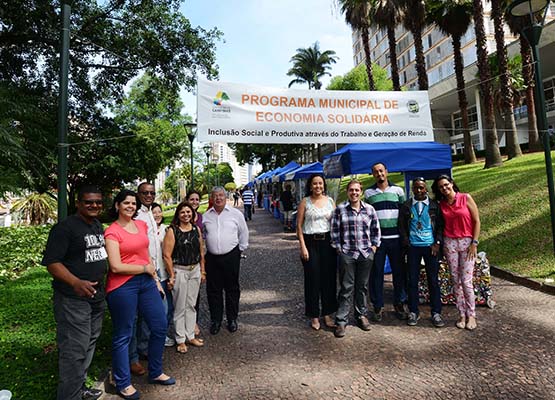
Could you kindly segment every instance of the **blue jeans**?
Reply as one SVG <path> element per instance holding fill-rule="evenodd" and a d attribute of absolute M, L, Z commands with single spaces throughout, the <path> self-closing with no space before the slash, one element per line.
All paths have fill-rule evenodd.
<path fill-rule="evenodd" d="M 129 359 L 130 365 L 139 361 L 139 354 L 146 356 L 148 355 L 148 346 L 150 331 L 145 320 L 138 315 L 136 315 L 133 330 L 133 335 L 129 347 Z M 171 297 L 171 291 L 167 291 L 167 280 L 160 283 L 164 289 L 165 296 L 163 300 L 164 311 L 168 316 L 168 318 L 173 318 L 173 301 Z M 168 320 L 168 327 L 169 325 L 171 320 Z M 169 315 L 170 311 L 171 306 L 171 316 Z"/>
<path fill-rule="evenodd" d="M 145 274 L 135 276 L 124 284 L 107 295 L 107 302 L 111 314 L 113 327 L 112 344 L 112 370 L 117 390 L 121 391 L 131 384 L 129 361 L 129 346 L 133 332 L 133 327 L 137 313 L 145 320 L 150 330 L 148 350 L 149 361 L 148 366 L 149 378 L 154 379 L 162 374 L 162 358 L 167 328 L 167 319 L 162 300 L 152 276 Z"/>
<path fill-rule="evenodd" d="M 252 220 L 252 205 L 250 205 L 244 204 L 244 215 L 245 221 L 248 220 Z"/>
<path fill-rule="evenodd" d="M 431 311 L 432 315 L 436 313 L 441 314 L 441 306 L 440 291 L 438 279 L 439 265 L 438 257 L 431 254 L 431 246 L 421 247 L 410 246 L 408 250 L 409 282 L 409 299 L 408 303 L 410 312 L 419 314 L 418 306 L 419 300 L 418 286 L 421 266 L 421 260 L 424 259 L 430 297 Z"/>
<path fill-rule="evenodd" d="M 407 301 L 406 286 L 406 272 L 401 263 L 401 248 L 399 238 L 393 239 L 382 239 L 381 244 L 375 255 L 374 262 L 370 275 L 370 297 L 374 308 L 383 308 L 384 304 L 383 296 L 384 274 L 384 270 L 386 255 L 389 259 L 393 277 L 394 295 L 394 304 L 399 304 Z"/>
<path fill-rule="evenodd" d="M 338 298 L 338 309 L 336 315 L 336 324 L 344 326 L 347 324 L 347 320 L 350 309 L 351 299 L 354 291 L 355 306 L 354 313 L 356 319 L 367 315 L 367 302 L 368 282 L 373 259 L 374 255 L 372 254 L 366 259 L 361 256 L 355 259 L 342 253 L 339 257 L 339 276 L 340 288 Z"/>

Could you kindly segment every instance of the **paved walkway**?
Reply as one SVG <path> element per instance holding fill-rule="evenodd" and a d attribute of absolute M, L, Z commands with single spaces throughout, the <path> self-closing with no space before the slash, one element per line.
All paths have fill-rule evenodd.
<path fill-rule="evenodd" d="M 312 331 L 304 317 L 303 276 L 295 234 L 282 232 L 280 224 L 265 211 L 258 210 L 249 223 L 251 244 L 241 270 L 242 290 L 238 332 L 231 334 L 224 328 L 216 337 L 208 333 L 209 321 L 204 288 L 201 309 L 201 325 L 207 345 L 200 349 L 190 347 L 186 355 L 177 354 L 173 348 L 166 349 L 164 363 L 166 372 L 177 378 L 177 385 L 170 387 L 157 387 L 145 383 L 147 378 L 132 378 L 145 399 L 161 400 L 196 399 L 523 399 L 555 399 L 555 297 L 493 278 L 494 299 L 498 303 L 494 310 L 481 307 L 477 309 L 478 327 L 476 331 L 459 330 L 454 326 L 457 316 L 454 306 L 446 306 L 443 313 L 448 325 L 441 329 L 434 328 L 424 317 L 416 327 L 409 327 L 394 317 L 391 302 L 391 285 L 386 285 L 389 302 L 383 323 L 373 325 L 367 333 L 350 324 L 345 338 L 337 340 L 329 330 Z M 429 307 L 420 310 L 423 317 L 429 314 Z M 115 395 L 106 394 L 103 399 L 117 399 Z"/>

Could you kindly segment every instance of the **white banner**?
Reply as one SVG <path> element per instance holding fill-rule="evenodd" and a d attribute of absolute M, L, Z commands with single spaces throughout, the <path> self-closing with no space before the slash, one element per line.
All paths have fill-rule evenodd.
<path fill-rule="evenodd" d="M 417 142 L 434 141 L 429 98 L 427 91 L 404 91 L 406 92 L 299 90 L 283 89 L 243 85 L 213 81 L 199 80 L 197 100 L 197 128 L 199 142 L 273 143 L 297 143 L 301 144 L 322 143 Z"/>

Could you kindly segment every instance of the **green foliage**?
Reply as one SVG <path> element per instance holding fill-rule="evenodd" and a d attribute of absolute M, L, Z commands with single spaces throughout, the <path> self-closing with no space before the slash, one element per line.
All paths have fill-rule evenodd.
<path fill-rule="evenodd" d="M 53 196 L 48 193 L 33 193 L 17 200 L 13 203 L 12 210 L 13 211 L 20 213 L 21 220 L 24 224 L 35 225 L 42 225 L 54 220 L 57 214 L 57 203 Z"/>
<path fill-rule="evenodd" d="M 225 190 L 229 192 L 234 190 L 237 189 L 237 185 L 233 182 L 229 182 L 224 185 Z"/>
<path fill-rule="evenodd" d="M 361 64 L 348 72 L 342 76 L 334 76 L 327 87 L 326 90 L 345 90 L 368 91 L 369 87 L 368 77 L 365 65 Z M 391 80 L 387 76 L 387 71 L 375 63 L 372 68 L 372 72 L 376 88 L 379 91 L 391 91 L 393 87 Z"/>
<path fill-rule="evenodd" d="M 109 190 L 137 177 L 152 177 L 158 165 L 165 165 L 169 154 L 181 144 L 180 129 L 171 124 L 176 120 L 169 117 L 178 103 L 165 94 L 176 94 L 181 89 L 194 90 L 198 74 L 216 79 L 215 46 L 223 34 L 215 28 L 210 30 L 192 26 L 180 11 L 181 2 L 174 0 L 150 0 L 135 2 L 113 0 L 99 1 L 71 1 L 71 35 L 69 71 L 69 174 L 68 178 L 70 207 L 77 188 L 85 182 L 94 182 Z M 23 189 L 44 192 L 56 186 L 55 165 L 57 149 L 57 135 L 56 131 L 59 65 L 60 1 L 33 2 L 15 0 L 2 3 L 0 41 L 0 144 L 9 156 L 0 159 L 0 195 L 10 191 L 19 192 Z M 106 111 L 123 107 L 127 85 L 143 72 L 156 82 L 150 86 L 165 89 L 146 92 L 143 104 L 153 104 L 148 113 L 161 117 L 148 120 L 146 115 L 137 115 L 136 124 L 121 118 L 122 127 L 118 126 Z M 165 138 L 172 136 L 178 139 L 167 145 L 152 134 L 156 130 Z M 132 111 L 142 112 L 144 106 Z"/>
<path fill-rule="evenodd" d="M 55 398 L 58 375 L 57 369 L 56 328 L 52 308 L 52 299 L 51 278 L 45 268 L 36 268 L 15 281 L 5 283 L 0 286 L 0 362 L 0 387 L 12 391 L 14 399 L 50 400 Z M 111 326 L 108 313 L 106 313 L 102 334 L 98 341 L 94 359 L 89 372 L 89 380 L 94 382 L 110 363 Z M 28 232 L 34 228 L 24 228 Z"/>
<path fill-rule="evenodd" d="M 290 161 L 300 159 L 302 151 L 302 145 L 282 144 L 261 144 L 231 143 L 230 147 L 235 150 L 235 156 L 240 165 L 257 162 L 261 164 L 264 171 L 270 170 L 285 165 Z"/>
<path fill-rule="evenodd" d="M 2 283 L 8 280 L 17 278 L 30 269 L 39 266 L 51 226 L 18 227 L 0 228 L 0 282 Z"/>
<path fill-rule="evenodd" d="M 335 51 L 331 50 L 320 51 L 319 43 L 315 42 L 313 45 L 307 48 L 298 48 L 295 55 L 293 55 L 290 61 L 294 65 L 287 73 L 288 76 L 297 77 L 289 83 L 289 88 L 294 84 L 308 84 L 309 89 L 313 88 L 317 90 L 321 89 L 321 84 L 320 80 L 323 76 L 330 75 L 329 70 L 332 64 L 336 63 L 337 59 Z"/>

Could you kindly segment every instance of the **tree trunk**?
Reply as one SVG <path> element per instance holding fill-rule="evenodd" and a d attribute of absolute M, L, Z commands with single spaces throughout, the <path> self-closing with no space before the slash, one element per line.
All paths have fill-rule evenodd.
<path fill-rule="evenodd" d="M 499 67 L 500 81 L 501 111 L 505 132 L 507 154 L 509 159 L 522 156 L 522 152 L 518 141 L 518 137 L 513 110 L 513 102 L 512 87 L 509 77 L 510 72 L 508 66 L 507 54 L 504 41 L 503 18 L 501 9 L 500 0 L 491 0 L 491 5 L 492 9 L 491 14 L 494 21 L 495 35 L 497 56 Z"/>
<path fill-rule="evenodd" d="M 414 43 L 416 56 L 415 58 L 416 68 L 418 79 L 419 90 L 428 90 L 428 79 L 426 70 L 426 66 L 423 48 L 422 39 L 422 33 L 421 29 L 410 29 L 413 36 Z"/>
<path fill-rule="evenodd" d="M 529 43 L 524 37 L 520 36 L 520 43 L 522 66 L 522 76 L 527 85 L 525 92 L 525 100 L 527 107 L 527 114 L 529 138 L 528 140 L 529 144 L 529 151 L 542 151 L 542 145 L 540 141 L 537 126 L 537 122 L 534 99 L 534 71 L 531 50 Z"/>
<path fill-rule="evenodd" d="M 468 117 L 468 109 L 467 111 L 468 104 L 465 91 L 465 84 L 463 71 L 464 67 L 461 49 L 461 35 L 452 36 L 454 56 L 454 63 L 456 76 L 459 107 L 460 109 L 463 128 L 464 154 L 464 160 L 465 164 L 476 163 L 476 158 L 469 128 Z"/>
<path fill-rule="evenodd" d="M 488 62 L 486 46 L 486 40 L 483 17 L 483 8 L 481 0 L 473 0 L 473 10 L 478 67 L 480 78 L 480 85 L 484 106 L 485 116 L 484 120 L 485 136 L 485 168 L 502 166 L 502 161 L 495 124 L 493 104 L 493 97 L 492 88 L 490 80 L 491 75 Z"/>
<path fill-rule="evenodd" d="M 373 77 L 372 70 L 371 54 L 369 44 L 369 36 L 367 27 L 360 30 L 362 39 L 365 56 L 365 61 L 368 78 L 369 86 L 369 91 L 375 91 L 375 85 Z"/>
<path fill-rule="evenodd" d="M 396 45 L 395 30 L 395 26 L 388 26 L 387 31 L 389 47 L 389 54 L 390 62 L 391 78 L 393 85 L 393 91 L 401 91 L 399 73 L 399 69 L 397 61 Z"/>

